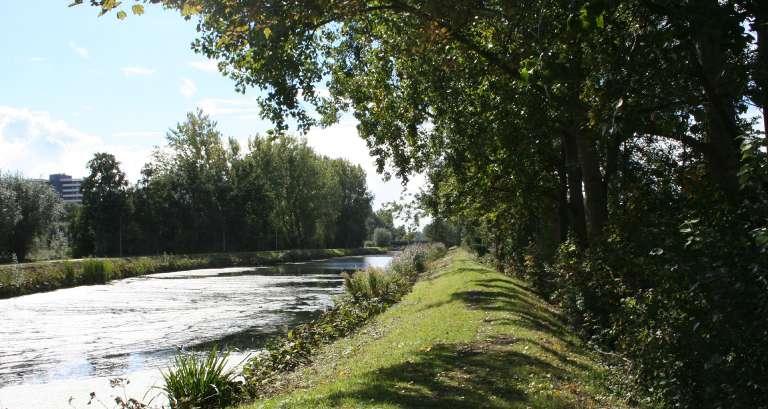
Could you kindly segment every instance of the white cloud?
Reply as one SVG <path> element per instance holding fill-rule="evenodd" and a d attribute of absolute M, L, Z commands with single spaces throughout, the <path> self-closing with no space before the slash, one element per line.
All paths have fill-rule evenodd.
<path fill-rule="evenodd" d="M 112 134 L 112 138 L 118 138 L 133 139 L 140 138 L 144 139 L 145 138 L 161 138 L 165 135 L 164 132 L 158 131 L 124 131 L 122 132 L 117 132 Z"/>
<path fill-rule="evenodd" d="M 139 66 L 132 66 L 128 67 L 121 67 L 122 74 L 128 77 L 139 76 L 148 76 L 154 74 L 156 70 L 148 68 Z"/>
<path fill-rule="evenodd" d="M 85 48 L 79 45 L 72 41 L 69 42 L 69 47 L 77 54 L 82 58 L 85 59 L 89 59 L 90 55 L 88 49 Z"/>
<path fill-rule="evenodd" d="M 197 87 L 194 81 L 190 79 L 186 78 L 181 78 L 181 84 L 179 90 L 182 95 L 187 98 L 191 98 L 193 96 L 197 93 Z"/>
<path fill-rule="evenodd" d="M 257 117 L 260 112 L 260 109 L 256 100 L 248 98 L 235 98 L 231 99 L 221 98 L 206 98 L 198 101 L 197 106 L 206 113 L 212 116 L 223 116 L 236 115 L 242 117 Z"/>
<path fill-rule="evenodd" d="M 108 152 L 114 154 L 121 163 L 121 168 L 131 180 L 137 180 L 142 166 L 148 160 L 151 148 L 129 143 L 108 143 L 99 137 L 79 130 L 61 120 L 56 119 L 46 112 L 0 105 L 0 169 L 13 172 L 18 171 L 29 177 L 45 177 L 52 173 L 64 172 L 80 178 L 86 174 L 86 163 L 97 152 Z"/>
<path fill-rule="evenodd" d="M 189 66 L 200 71 L 211 73 L 216 73 L 219 71 L 218 68 L 217 61 L 208 59 L 203 60 L 193 61 L 188 63 Z"/>

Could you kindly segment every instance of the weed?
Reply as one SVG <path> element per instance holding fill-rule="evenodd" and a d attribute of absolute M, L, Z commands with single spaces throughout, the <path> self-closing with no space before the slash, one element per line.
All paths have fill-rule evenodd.
<path fill-rule="evenodd" d="M 163 390 L 167 393 L 171 408 L 178 409 L 207 408 L 222 408 L 235 403 L 240 389 L 240 383 L 235 381 L 236 374 L 234 370 L 227 368 L 229 351 L 221 352 L 214 346 L 205 356 L 189 353 L 181 353 L 175 357 L 172 367 L 166 372 L 162 373 L 165 383 Z"/>

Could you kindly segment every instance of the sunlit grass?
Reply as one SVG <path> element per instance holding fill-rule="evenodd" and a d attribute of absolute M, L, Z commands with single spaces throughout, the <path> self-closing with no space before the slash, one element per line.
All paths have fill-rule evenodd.
<path fill-rule="evenodd" d="M 433 276 L 418 282 L 411 293 L 352 336 L 341 339 L 322 349 L 312 365 L 300 369 L 281 380 L 283 393 L 269 399 L 249 404 L 240 409 L 271 408 L 354 408 L 365 407 L 388 408 L 619 408 L 628 406 L 607 389 L 608 370 L 594 359 L 562 322 L 557 312 L 525 288 L 524 284 L 478 264 L 462 251 L 452 251 L 448 262 Z"/>

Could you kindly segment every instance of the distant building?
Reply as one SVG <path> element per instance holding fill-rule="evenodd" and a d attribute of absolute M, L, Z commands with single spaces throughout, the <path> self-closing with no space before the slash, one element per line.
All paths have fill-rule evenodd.
<path fill-rule="evenodd" d="M 70 176 L 65 174 L 53 174 L 49 176 L 48 183 L 52 186 L 62 199 L 64 203 L 81 203 L 83 196 L 81 190 L 82 179 L 74 179 Z"/>

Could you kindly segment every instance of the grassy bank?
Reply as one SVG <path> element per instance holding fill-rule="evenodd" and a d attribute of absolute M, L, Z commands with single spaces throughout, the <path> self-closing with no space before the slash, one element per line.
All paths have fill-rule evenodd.
<path fill-rule="evenodd" d="M 171 255 L 119 258 L 81 259 L 4 265 L 0 266 L 0 299 L 80 285 L 103 283 L 110 280 L 149 274 L 190 269 L 264 265 L 333 257 L 384 253 L 382 249 L 374 248 L 359 248 L 357 249 L 317 249 L 228 253 L 197 254 L 193 255 Z"/>
<path fill-rule="evenodd" d="M 628 406 L 607 390 L 608 370 L 596 361 L 562 323 L 558 313 L 528 290 L 524 284 L 476 263 L 460 249 L 434 265 L 432 275 L 418 282 L 410 294 L 351 336 L 322 348 L 311 364 L 282 377 L 274 387 L 276 394 L 270 399 L 249 404 L 239 409 L 296 407 L 301 408 L 371 407 L 384 408 L 416 407 L 421 408 L 619 408 Z"/>

